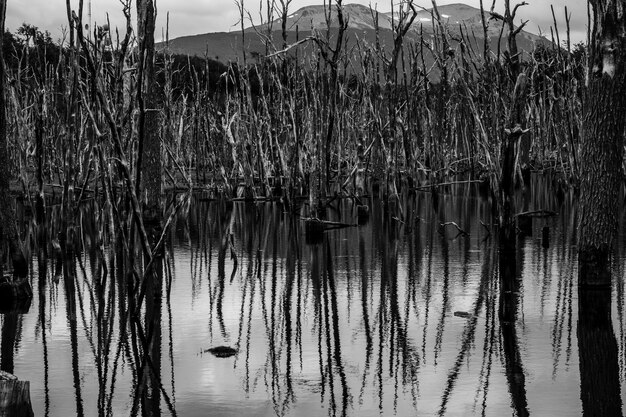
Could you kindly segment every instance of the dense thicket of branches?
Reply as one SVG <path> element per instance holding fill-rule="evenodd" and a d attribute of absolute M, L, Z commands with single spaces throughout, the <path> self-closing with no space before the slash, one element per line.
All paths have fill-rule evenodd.
<path fill-rule="evenodd" d="M 243 70 L 240 65 L 226 65 L 205 58 L 176 56 L 162 50 L 156 58 L 157 106 L 159 112 L 166 186 L 215 185 L 231 191 L 244 183 L 250 195 L 267 195 L 276 182 L 288 190 L 309 192 L 309 173 L 318 169 L 320 160 L 328 158 L 329 192 L 352 193 L 354 180 L 360 173 L 381 183 L 385 192 L 392 195 L 405 179 L 437 182 L 448 176 L 465 172 L 498 180 L 500 144 L 515 82 L 509 74 L 506 63 L 474 51 L 480 50 L 476 40 L 465 36 L 444 50 L 445 44 L 399 42 L 401 60 L 393 64 L 380 45 L 359 42 L 357 49 L 337 56 L 337 81 L 322 56 L 314 59 L 286 53 L 258 59 Z M 4 45 L 8 75 L 8 126 L 12 171 L 25 189 L 32 180 L 36 152 L 42 153 L 45 184 L 63 184 L 68 174 L 65 149 L 70 146 L 77 158 L 69 180 L 73 186 L 93 190 L 104 187 L 104 177 L 115 183 L 121 174 L 106 161 L 118 156 L 110 137 L 113 124 L 121 135 L 121 148 L 132 172 L 137 138 L 136 103 L 132 96 L 137 80 L 135 51 L 114 40 L 107 28 L 97 28 L 75 61 L 70 61 L 68 49 L 57 46 L 48 35 L 26 25 L 15 34 L 7 34 Z M 527 155 L 515 166 L 519 181 L 523 165 L 559 168 L 567 180 L 576 179 L 584 67 L 584 49 L 579 45 L 571 55 L 553 46 L 538 45 L 534 52 L 524 55 L 520 70 L 528 75 L 529 89 L 527 108 L 529 133 L 523 142 Z M 80 97 L 78 135 L 68 141 L 68 99 L 73 94 Z M 104 110 L 98 101 L 96 85 L 106 94 L 114 124 L 107 123 Z M 68 93 L 70 67 L 77 66 L 78 90 Z M 36 126 L 39 119 L 43 125 L 42 150 L 35 147 Z M 337 82 L 336 104 L 328 101 L 328 90 Z M 391 65 L 396 76 L 382 77 L 385 67 Z M 445 38 L 446 26 L 435 28 Z M 329 137 L 329 122 L 337 125 Z"/>

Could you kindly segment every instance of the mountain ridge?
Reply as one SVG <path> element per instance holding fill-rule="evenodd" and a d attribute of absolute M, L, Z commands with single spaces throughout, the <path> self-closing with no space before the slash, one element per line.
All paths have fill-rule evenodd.
<path fill-rule="evenodd" d="M 268 24 L 246 27 L 243 34 L 239 31 L 233 32 L 217 32 L 179 37 L 169 41 L 170 51 L 174 53 L 202 56 L 207 55 L 225 62 L 242 60 L 244 51 L 250 56 L 261 56 L 268 52 L 275 52 L 273 48 L 268 49 L 257 33 L 268 33 Z M 347 34 L 349 38 L 357 37 L 373 44 L 377 33 L 384 40 L 385 48 L 389 48 L 393 37 L 392 22 L 397 22 L 397 12 L 379 12 L 367 6 L 358 4 L 345 4 L 343 9 L 348 25 Z M 480 10 L 463 3 L 437 6 L 442 21 L 452 36 L 459 37 L 461 30 L 470 35 L 478 45 L 482 45 L 483 31 Z M 324 5 L 311 5 L 303 7 L 288 15 L 286 27 L 288 42 L 293 43 L 316 32 L 328 30 Z M 420 8 L 411 29 L 407 35 L 408 40 L 417 40 L 420 33 L 431 38 L 435 30 L 432 17 L 432 9 Z M 517 37 L 520 50 L 529 52 L 537 42 L 549 42 L 544 38 L 526 31 L 521 31 Z M 489 20 L 488 36 L 492 46 L 497 47 L 497 42 L 501 32 L 502 22 Z M 276 18 L 271 29 L 271 37 L 276 45 L 281 45 L 281 22 Z M 338 29 L 337 14 L 333 9 L 330 31 Z M 501 40 L 501 47 L 505 43 L 506 29 Z M 378 30 L 373 22 L 378 13 Z M 162 42 L 158 47 L 165 48 Z"/>

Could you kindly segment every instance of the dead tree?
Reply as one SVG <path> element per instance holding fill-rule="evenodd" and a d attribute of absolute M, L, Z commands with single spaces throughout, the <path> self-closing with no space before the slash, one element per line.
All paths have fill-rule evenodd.
<path fill-rule="evenodd" d="M 139 130 L 136 193 L 141 196 L 140 200 L 143 204 L 143 218 L 149 222 L 160 222 L 161 214 L 161 206 L 160 202 L 162 185 L 161 174 L 161 149 L 159 125 L 159 114 L 154 86 L 155 82 L 154 58 L 155 52 L 154 37 L 156 13 L 155 2 L 151 0 L 137 0 L 138 37 L 139 47 L 137 100 L 139 108 Z"/>
<path fill-rule="evenodd" d="M 609 255 L 618 224 L 618 198 L 622 178 L 623 142 L 626 117 L 626 7 L 623 0 L 590 0 L 593 10 L 593 24 L 586 89 L 583 104 L 583 126 L 582 130 L 580 202 L 579 217 L 579 286 L 610 286 Z"/>
<path fill-rule="evenodd" d="M 6 109 L 6 102 L 4 93 L 5 89 L 5 72 L 3 48 L 0 48 L 0 193 L 4 196 L 8 196 L 10 189 L 10 179 L 9 156 L 7 130 Z M 0 229 L 3 233 L 2 234 L 3 239 L 8 234 L 8 223 L 9 219 L 8 212 L 9 204 L 2 204 Z M 0 44 L 4 42 L 6 8 L 7 0 L 0 0 Z"/>
<path fill-rule="evenodd" d="M 514 81 L 516 79 L 520 71 L 520 53 L 517 46 L 516 36 L 523 30 L 528 21 L 522 21 L 519 27 L 515 27 L 514 23 L 517 12 L 520 7 L 529 4 L 524 1 L 517 4 L 511 8 L 510 0 L 505 0 L 505 10 L 504 15 L 500 15 L 492 10 L 491 13 L 492 18 L 502 21 L 508 30 L 507 42 L 508 52 L 508 64 L 511 77 Z"/>
<path fill-rule="evenodd" d="M 513 201 L 516 170 L 517 149 L 524 134 L 529 130 L 525 128 L 527 87 L 528 81 L 525 73 L 522 73 L 518 76 L 514 90 L 507 122 L 509 126 L 505 129 L 505 133 L 501 145 L 501 163 L 498 204 L 501 245 L 508 246 L 514 249 L 515 233 L 515 228 L 513 216 Z"/>
<path fill-rule="evenodd" d="M 4 246 L 5 242 L 9 243 L 10 255 L 13 262 L 14 272 L 20 275 L 26 275 L 24 269 L 27 265 L 18 245 L 18 233 L 15 220 L 15 215 L 13 207 L 10 201 L 5 197 L 9 196 L 11 173 L 9 155 L 9 145 L 7 133 L 6 105 L 5 94 L 6 89 L 5 85 L 6 73 L 2 48 L 0 48 L 0 195 L 4 196 L 5 200 L 0 206 L 0 247 Z M 0 46 L 4 42 L 5 22 L 7 0 L 0 0 Z"/>
<path fill-rule="evenodd" d="M 289 12 L 289 8 L 293 0 L 279 0 L 280 6 L 279 10 L 281 22 L 282 47 L 281 48 L 286 49 L 288 45 L 287 39 L 287 35 L 288 31 L 287 24 Z"/>
<path fill-rule="evenodd" d="M 390 58 L 387 58 L 386 54 L 381 54 L 385 65 L 386 93 L 388 99 L 390 103 L 388 109 L 389 125 L 389 129 L 382 133 L 382 145 L 384 150 L 387 155 L 387 164 L 388 168 L 385 173 L 385 194 L 386 198 L 392 197 L 397 200 L 398 194 L 396 183 L 397 177 L 397 152 L 398 147 L 397 140 L 398 136 L 402 136 L 405 139 L 403 143 L 405 152 L 409 149 L 410 145 L 405 135 L 398 134 L 402 124 L 398 122 L 397 113 L 398 105 L 398 99 L 397 95 L 398 85 L 398 64 L 403 51 L 403 46 L 406 36 L 410 29 L 418 14 L 412 0 L 408 0 L 405 4 L 401 4 L 398 8 L 398 18 L 396 22 L 393 11 L 392 12 L 393 47 Z M 406 160 L 409 160 L 408 154 L 405 153 Z"/>
<path fill-rule="evenodd" d="M 161 190 L 162 186 L 161 173 L 161 146 L 159 116 L 155 91 L 155 67 L 154 63 L 155 53 L 154 35 L 156 15 L 155 0 L 137 0 L 138 35 L 139 49 L 137 95 L 137 101 L 139 108 L 139 126 L 137 174 L 136 190 L 143 205 L 142 215 L 150 241 L 151 248 L 155 250 L 154 258 L 146 257 L 146 264 L 154 262 L 154 269 L 144 272 L 149 275 L 146 284 L 145 324 L 148 330 L 148 342 L 143 352 L 151 366 L 145 367 L 141 386 L 139 390 L 142 406 L 143 414 L 148 416 L 160 415 L 161 393 L 159 389 L 161 353 L 160 346 L 161 332 L 162 264 L 163 250 L 158 248 L 158 242 L 161 231 L 162 212 L 161 207 Z"/>
<path fill-rule="evenodd" d="M 345 36 L 348 26 L 348 19 L 344 14 L 342 0 L 335 0 L 338 28 L 334 46 L 331 46 L 331 29 L 333 17 L 333 6 L 329 0 L 327 7 L 324 1 L 327 34 L 325 38 L 317 33 L 313 34 L 311 39 L 317 44 L 321 58 L 330 70 L 327 86 L 329 106 L 328 122 L 324 136 L 320 141 L 320 150 L 317 164 L 319 173 L 314 171 L 310 181 L 310 194 L 309 198 L 312 217 L 316 217 L 321 213 L 322 203 L 321 198 L 325 198 L 329 188 L 332 144 L 333 136 L 335 132 L 336 117 L 339 86 L 339 64 L 342 57 Z"/>

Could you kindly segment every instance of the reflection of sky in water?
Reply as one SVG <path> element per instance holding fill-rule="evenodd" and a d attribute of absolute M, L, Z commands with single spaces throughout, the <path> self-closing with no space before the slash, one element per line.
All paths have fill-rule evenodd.
<path fill-rule="evenodd" d="M 312 247 L 290 237 L 289 218 L 276 206 L 247 207 L 238 203 L 220 224 L 216 203 L 200 203 L 191 207 L 188 223 L 179 219 L 175 225 L 170 312 L 163 301 L 161 378 L 179 416 L 270 416 L 274 415 L 313 416 L 342 415 L 342 387 L 347 388 L 347 415 L 364 416 L 395 415 L 436 415 L 443 410 L 449 416 L 514 414 L 498 315 L 497 253 L 480 222 L 487 218 L 488 209 L 475 199 L 446 197 L 439 205 L 447 209 L 435 214 L 428 193 L 405 206 L 405 225 L 384 226 L 380 206 L 374 206 L 368 226 L 328 232 L 328 243 Z M 581 409 L 577 335 L 577 294 L 571 217 L 566 206 L 555 219 L 535 219 L 534 236 L 520 241 L 522 279 L 515 332 L 524 373 L 523 384 L 530 415 L 580 415 Z M 63 282 L 53 284 L 49 275 L 45 292 L 45 317 L 50 415 L 75 415 L 76 392 L 72 370 L 72 348 Z M 35 296 L 29 313 L 20 318 L 15 353 L 15 374 L 31 383 L 31 394 L 35 415 L 44 415 L 45 404 L 42 326 L 37 322 L 40 312 L 37 265 L 34 260 L 32 284 Z M 92 281 L 89 256 L 82 255 L 88 281 L 78 269 L 76 333 L 81 395 L 86 415 L 97 415 L 98 377 L 90 337 L 96 338 L 96 321 L 90 309 L 89 289 Z M 126 354 L 120 355 L 113 402 L 113 415 L 128 415 L 132 402 L 132 375 Z M 223 288 L 219 286 L 221 233 L 231 223 L 237 270 L 230 282 L 235 263 L 228 248 L 224 253 Z M 218 345 L 239 346 L 239 354 L 232 358 L 216 358 L 205 350 Z M 436 224 L 453 220 L 470 233 L 470 238 L 456 237 L 453 229 L 440 230 Z M 614 293 L 613 319 L 621 355 L 623 351 L 621 320 Z M 541 226 L 551 226 L 551 248 L 541 248 Z M 332 277 L 328 277 L 326 265 L 327 251 L 332 255 Z M 112 357 L 117 349 L 117 338 L 112 343 Z M 349 217 L 350 207 L 345 205 L 342 214 Z M 161 410 L 167 415 L 167 406 L 161 400 Z M 397 240 L 389 237 L 394 227 Z M 114 310 L 117 331 L 118 310 Z"/>

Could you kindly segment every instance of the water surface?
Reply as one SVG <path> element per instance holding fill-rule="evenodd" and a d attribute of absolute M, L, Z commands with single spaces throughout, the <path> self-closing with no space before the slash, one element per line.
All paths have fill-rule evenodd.
<path fill-rule="evenodd" d="M 623 234 L 615 250 L 612 297 L 599 303 L 612 314 L 612 329 L 580 325 L 577 284 L 575 205 L 569 196 L 560 201 L 548 194 L 518 200 L 524 210 L 544 209 L 557 211 L 557 216 L 533 219 L 531 230 L 519 235 L 516 254 L 508 259 L 517 275 L 513 290 L 503 289 L 498 271 L 503 267 L 491 223 L 491 205 L 468 187 L 454 187 L 434 199 L 429 192 L 403 197 L 396 211 L 389 212 L 379 200 L 369 200 L 371 219 L 366 225 L 327 231 L 320 242 L 307 243 L 299 213 L 291 213 L 280 203 L 225 202 L 194 196 L 176 216 L 166 246 L 161 294 L 147 309 L 156 324 L 151 350 L 158 382 L 151 386 L 150 400 L 139 405 L 140 413 L 187 416 L 306 416 L 507 415 L 580 416 L 590 403 L 582 402 L 581 379 L 604 381 L 603 391 L 624 392 L 625 360 Z M 32 221 L 25 217 L 25 231 L 31 230 L 33 245 L 30 280 L 35 295 L 27 315 L 2 315 L 2 369 L 12 370 L 19 378 L 31 381 L 31 398 L 36 416 L 131 415 L 138 376 L 133 354 L 133 335 L 126 328 L 128 277 L 117 247 L 122 243 L 101 207 L 93 205 L 84 209 L 77 221 L 82 251 L 62 259 L 55 257 L 53 247 L 47 258 L 36 247 Z M 334 203 L 330 218 L 354 224 L 356 215 L 354 204 L 349 200 Z M 605 375 L 602 367 L 581 366 L 580 358 L 591 355 L 618 372 L 619 380 Z M 600 334 L 615 342 L 616 352 L 594 351 L 588 341 Z M 237 348 L 237 355 L 220 359 L 206 350 L 218 346 Z M 550 242 L 542 242 L 542 228 L 549 227 Z M 501 314 L 506 302 L 513 310 L 512 318 Z M 51 207 L 51 225 L 59 211 Z"/>

